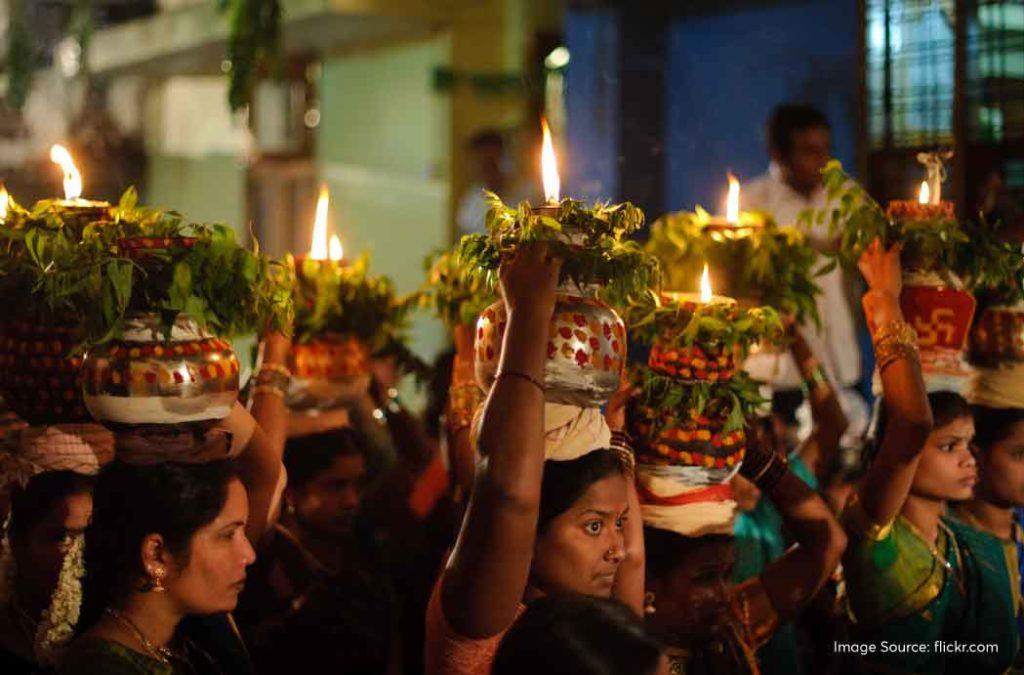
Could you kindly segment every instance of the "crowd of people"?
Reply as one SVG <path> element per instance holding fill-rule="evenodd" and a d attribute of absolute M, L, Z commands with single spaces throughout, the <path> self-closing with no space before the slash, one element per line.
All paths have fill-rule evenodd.
<path fill-rule="evenodd" d="M 1024 408 L 984 408 L 951 391 L 928 391 L 920 366 L 915 334 L 902 315 L 900 250 L 877 241 L 862 256 L 863 298 L 881 389 L 855 472 L 839 460 L 850 424 L 847 387 L 857 379 L 854 339 L 845 319 L 831 324 L 842 337 L 809 335 L 810 328 L 787 321 L 793 383 L 803 383 L 812 421 L 801 435 L 789 404 L 746 422 L 749 447 L 731 486 L 741 512 L 731 532 L 689 536 L 647 524 L 634 479 L 635 461 L 626 417 L 633 391 L 628 382 L 602 410 L 612 441 L 566 461 L 545 460 L 544 372 L 561 262 L 543 242 L 524 246 L 500 265 L 500 289 L 508 314 L 497 377 L 478 411 L 449 395 L 452 373 L 472 371 L 472 342 L 437 367 L 426 415 L 412 414 L 397 397 L 398 372 L 393 359 L 378 358 L 344 425 L 291 436 L 280 378 L 286 377 L 290 337 L 266 335 L 252 400 L 217 425 L 179 425 L 171 439 L 166 429 L 121 429 L 88 443 L 43 435 L 50 463 L 30 471 L 10 493 L 0 583 L 0 670 L 4 673 L 120 674 L 423 673 L 430 675 L 729 673 L 995 673 L 1015 668 L 1022 631 L 1022 532 L 1014 510 L 1024 505 Z M 778 181 L 824 125 L 797 117 L 776 149 Z M 190 448 L 191 463 L 126 461 L 167 445 Z M 819 189 L 796 181 L 787 190 Z"/>

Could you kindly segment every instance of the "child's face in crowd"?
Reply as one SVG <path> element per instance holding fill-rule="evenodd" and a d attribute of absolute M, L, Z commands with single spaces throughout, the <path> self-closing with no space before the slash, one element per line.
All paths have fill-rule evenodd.
<path fill-rule="evenodd" d="M 985 451 L 978 453 L 981 474 L 978 489 L 979 496 L 1003 508 L 1024 506 L 1024 422 L 1017 422 L 1011 426 L 1008 434 Z"/>
<path fill-rule="evenodd" d="M 351 531 L 355 516 L 361 503 L 366 479 L 366 462 L 361 454 L 338 456 L 330 466 L 304 485 L 288 489 L 288 498 L 300 522 L 322 533 L 334 535 L 343 535 Z"/>
<path fill-rule="evenodd" d="M 628 513 L 626 478 L 621 475 L 612 475 L 595 482 L 571 508 L 552 519 L 543 533 L 538 535 L 531 572 L 531 582 L 547 594 L 580 594 L 602 597 L 610 597 L 617 570 L 625 555 L 623 528 L 626 518 L 640 515 Z"/>
<path fill-rule="evenodd" d="M 975 433 L 973 419 L 966 415 L 932 431 L 924 447 L 911 489 L 913 495 L 933 499 L 960 501 L 971 498 L 978 479 L 978 468 L 970 447 Z"/>

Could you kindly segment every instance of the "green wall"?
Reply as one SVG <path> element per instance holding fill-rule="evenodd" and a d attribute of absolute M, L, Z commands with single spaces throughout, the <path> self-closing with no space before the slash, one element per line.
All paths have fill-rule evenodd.
<path fill-rule="evenodd" d="M 223 222 L 231 225 L 240 233 L 244 232 L 246 215 L 245 194 L 246 169 L 241 159 L 229 156 L 211 156 L 202 158 L 150 155 L 148 163 L 147 187 L 143 202 L 154 207 L 169 208 L 187 215 L 192 220 L 203 222 Z"/>
<path fill-rule="evenodd" d="M 326 60 L 321 83 L 321 122 L 318 131 L 317 159 L 321 176 L 331 189 L 331 224 L 340 233 L 348 259 L 368 250 L 372 257 L 372 270 L 392 276 L 401 292 L 417 290 L 424 278 L 423 261 L 428 252 L 449 245 L 448 220 L 450 129 L 450 113 L 447 97 L 432 90 L 434 67 L 448 63 L 449 39 L 441 35 L 426 41 L 388 46 Z M 414 325 L 414 347 L 426 358 L 432 358 L 446 341 L 441 325 L 423 314 Z"/>

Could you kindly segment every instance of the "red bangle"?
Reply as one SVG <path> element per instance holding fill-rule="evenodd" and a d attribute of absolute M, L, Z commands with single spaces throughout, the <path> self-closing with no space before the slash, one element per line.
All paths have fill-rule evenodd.
<path fill-rule="evenodd" d="M 527 374 L 515 371 L 501 371 L 496 375 L 495 382 L 496 382 L 506 377 L 518 378 L 527 381 L 539 389 L 543 394 L 545 391 L 545 386 L 535 378 Z"/>

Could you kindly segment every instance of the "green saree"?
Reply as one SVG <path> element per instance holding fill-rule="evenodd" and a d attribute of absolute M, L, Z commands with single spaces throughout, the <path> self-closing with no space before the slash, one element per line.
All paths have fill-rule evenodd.
<path fill-rule="evenodd" d="M 852 621 L 851 638 L 856 648 L 857 668 L 865 672 L 908 673 L 998 673 L 1009 669 L 1017 652 L 1019 640 L 1016 621 L 1016 597 L 1001 541 L 950 518 L 943 518 L 934 550 L 902 515 L 885 528 L 870 524 L 855 501 L 842 516 L 850 541 L 843 561 Z M 852 648 L 838 644 L 837 649 Z"/>

